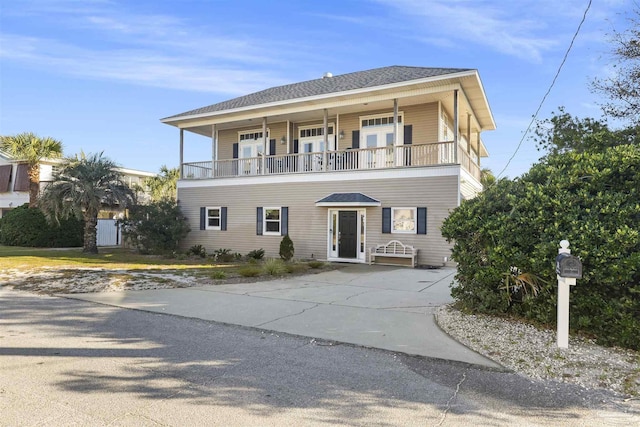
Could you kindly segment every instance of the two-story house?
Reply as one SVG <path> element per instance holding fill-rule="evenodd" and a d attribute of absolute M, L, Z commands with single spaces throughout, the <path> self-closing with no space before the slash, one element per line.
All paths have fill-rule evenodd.
<path fill-rule="evenodd" d="M 495 129 L 495 123 L 477 70 L 392 66 L 334 76 L 329 73 L 318 79 L 276 87 L 162 119 L 166 123 L 180 128 L 180 179 L 178 183 L 178 199 L 184 214 L 190 219 L 192 231 L 183 243 L 185 247 L 201 243 L 206 249 L 227 248 L 242 253 L 264 247 L 267 256 L 277 257 L 282 236 L 288 233 L 294 243 L 296 257 L 352 262 L 366 262 L 368 248 L 396 239 L 418 249 L 418 263 L 424 265 L 443 265 L 450 255 L 450 246 L 440 234 L 441 221 L 464 199 L 472 198 L 482 190 L 480 179 L 480 159 L 488 155 L 481 138 L 482 131 Z M 189 163 L 184 162 L 184 131 L 203 136 L 202 143 L 211 146 L 211 158 Z"/>

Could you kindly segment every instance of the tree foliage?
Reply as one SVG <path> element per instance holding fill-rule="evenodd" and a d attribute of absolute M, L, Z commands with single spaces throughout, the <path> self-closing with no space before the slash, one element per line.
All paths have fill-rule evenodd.
<path fill-rule="evenodd" d="M 179 178 L 179 168 L 174 168 L 170 169 L 165 165 L 161 165 L 160 172 L 157 176 L 145 179 L 145 183 L 148 188 L 153 201 L 168 200 L 177 200 L 177 182 Z"/>
<path fill-rule="evenodd" d="M 506 313 L 549 324 L 556 323 L 556 288 L 555 261 L 559 240 L 566 239 L 571 242 L 572 253 L 582 259 L 584 276 L 571 291 L 571 328 L 596 335 L 602 343 L 640 348 L 637 332 L 640 328 L 640 161 L 640 146 L 636 144 L 604 144 L 597 150 L 580 149 L 592 135 L 588 131 L 573 149 L 560 145 L 520 178 L 513 181 L 502 179 L 475 199 L 463 202 L 444 222 L 441 232 L 450 241 L 455 241 L 452 256 L 458 263 L 457 285 L 453 287 L 452 294 L 463 309 L 486 313 Z M 603 139 L 614 138 L 616 132 L 609 132 Z M 552 123 L 567 123 L 561 119 Z M 555 130 L 550 136 L 561 134 Z"/>
<path fill-rule="evenodd" d="M 565 153 L 570 151 L 577 152 L 586 152 L 601 151 L 606 148 L 626 144 L 640 144 L 640 137 L 638 133 L 639 127 L 630 127 L 617 130 L 610 129 L 606 122 L 590 118 L 581 119 L 566 112 L 561 106 L 558 113 L 553 113 L 552 117 L 538 122 L 535 131 L 533 138 L 537 145 L 539 150 L 543 151 L 550 155 Z"/>
<path fill-rule="evenodd" d="M 0 136 L 0 150 L 5 152 L 16 160 L 23 161 L 28 165 L 29 183 L 29 204 L 32 208 L 36 206 L 39 192 L 40 172 L 40 162 L 44 159 L 58 158 L 62 156 L 62 143 L 50 137 L 42 137 L 30 132 L 25 132 L 12 136 Z"/>
<path fill-rule="evenodd" d="M 612 77 L 593 79 L 592 86 L 593 90 L 602 94 L 609 98 L 609 102 L 602 104 L 603 112 L 608 116 L 626 120 L 635 125 L 639 124 L 640 114 L 640 7 L 636 6 L 635 10 L 631 11 L 632 15 L 628 18 L 629 26 L 625 31 L 619 31 L 614 29 L 611 35 L 613 46 L 612 54 L 614 62 Z"/>
<path fill-rule="evenodd" d="M 101 153 L 86 156 L 82 152 L 80 156 L 65 159 L 58 172 L 54 174 L 53 182 L 46 186 L 40 199 L 39 205 L 48 217 L 56 221 L 73 216 L 84 219 L 85 224 L 84 235 L 83 252 L 90 253 L 97 253 L 97 233 L 96 229 L 98 213 L 104 207 L 108 208 L 116 206 L 124 208 L 135 204 L 135 195 L 132 189 L 125 184 L 119 172 L 115 171 L 116 164 Z"/>
<path fill-rule="evenodd" d="M 183 215 L 177 203 L 173 200 L 162 200 L 152 202 L 147 205 L 135 205 L 130 208 L 127 217 L 119 221 L 122 226 L 123 234 L 126 239 L 138 248 L 139 252 L 157 254 L 170 253 L 178 248 L 179 243 L 190 231 L 187 218 Z"/>

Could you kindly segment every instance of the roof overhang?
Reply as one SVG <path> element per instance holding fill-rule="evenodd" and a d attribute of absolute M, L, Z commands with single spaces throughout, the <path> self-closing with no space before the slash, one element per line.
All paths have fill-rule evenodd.
<path fill-rule="evenodd" d="M 252 105 L 238 108 L 165 118 L 160 121 L 183 129 L 201 126 L 251 120 L 266 117 L 279 116 L 282 120 L 286 115 L 308 111 L 316 111 L 328 108 L 339 109 L 347 107 L 397 99 L 407 98 L 459 89 L 463 91 L 469 107 L 473 111 L 481 130 L 495 130 L 495 123 L 477 70 L 467 70 L 460 72 L 384 85 L 344 91 L 261 104 Z"/>
<path fill-rule="evenodd" d="M 333 193 L 315 203 L 316 206 L 325 207 L 368 207 L 381 206 L 381 202 L 361 193 Z"/>

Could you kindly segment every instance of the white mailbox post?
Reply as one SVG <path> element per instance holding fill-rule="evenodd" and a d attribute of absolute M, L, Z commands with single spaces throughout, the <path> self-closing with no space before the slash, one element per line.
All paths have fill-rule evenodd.
<path fill-rule="evenodd" d="M 557 345 L 561 348 L 568 348 L 569 322 L 569 296 L 570 286 L 576 285 L 576 278 L 582 278 L 582 264 L 579 258 L 570 255 L 569 242 L 562 239 L 556 260 L 556 270 L 558 283 L 557 320 Z"/>

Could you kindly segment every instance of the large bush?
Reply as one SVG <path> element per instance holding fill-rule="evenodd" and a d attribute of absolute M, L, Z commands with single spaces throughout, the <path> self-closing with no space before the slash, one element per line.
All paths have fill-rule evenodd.
<path fill-rule="evenodd" d="M 458 263 L 457 283 L 451 291 L 461 308 L 476 312 L 510 314 L 553 325 L 556 319 L 557 282 L 554 264 L 559 241 L 565 239 L 570 241 L 573 254 L 582 259 L 584 277 L 571 289 L 570 328 L 595 335 L 601 343 L 639 349 L 640 309 L 640 146 L 627 144 L 589 152 L 570 151 L 550 154 L 519 179 L 499 181 L 475 199 L 463 202 L 444 222 L 441 232 L 450 241 L 455 241 L 452 256 Z"/>
<path fill-rule="evenodd" d="M 178 247 L 179 241 L 185 237 L 190 230 L 187 219 L 181 212 L 176 202 L 171 200 L 162 200 L 145 205 L 135 205 L 130 208 L 126 219 L 121 220 L 123 236 L 143 253 L 161 254 L 175 251 Z"/>
<path fill-rule="evenodd" d="M 48 223 L 40 208 L 29 208 L 26 204 L 6 213 L 0 220 L 0 244 L 10 246 L 45 247 L 77 247 L 83 245 L 83 232 L 84 222 L 75 218 L 71 218 L 55 223 Z"/>

